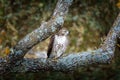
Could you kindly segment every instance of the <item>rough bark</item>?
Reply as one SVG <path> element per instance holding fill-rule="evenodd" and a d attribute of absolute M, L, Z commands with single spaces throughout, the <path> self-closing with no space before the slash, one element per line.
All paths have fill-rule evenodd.
<path fill-rule="evenodd" d="M 115 47 L 117 43 L 117 38 L 120 38 L 120 13 L 118 16 L 113 26 L 108 34 L 108 35 L 103 45 L 99 49 L 91 51 L 92 52 L 86 52 L 72 53 L 68 55 L 66 55 L 62 57 L 57 60 L 47 59 L 23 59 L 24 56 L 26 52 L 30 49 L 35 45 L 40 42 L 44 40 L 51 35 L 58 31 L 61 27 L 61 26 L 64 22 L 64 18 L 68 11 L 68 8 L 72 2 L 71 0 L 58 0 L 58 2 L 53 14 L 53 15 L 49 21 L 47 22 L 42 23 L 40 27 L 29 34 L 20 41 L 18 43 L 13 49 L 13 50 L 9 56 L 5 59 L 0 59 L 0 74 L 8 72 L 38 72 L 42 70 L 42 71 L 46 70 L 59 71 L 70 71 L 83 66 L 86 66 L 94 64 L 103 64 L 110 63 L 112 59 L 113 58 L 114 58 Z"/>
<path fill-rule="evenodd" d="M 105 41 L 103 45 L 99 49 L 88 52 L 71 53 L 62 57 L 57 60 L 47 59 L 24 59 L 22 63 L 18 66 L 17 66 L 10 72 L 14 71 L 12 72 L 32 72 L 47 71 L 47 70 L 54 71 L 64 71 L 62 72 L 71 71 L 81 67 L 95 64 L 109 64 L 112 60 L 114 57 L 115 48 L 117 43 L 117 38 L 119 38 L 120 36 L 120 14 L 119 14 L 116 20 L 113 25 L 113 26 L 109 32 Z"/>
<path fill-rule="evenodd" d="M 22 63 L 19 65 L 15 65 L 17 66 L 12 69 L 11 68 L 11 72 L 33 72 L 46 71 L 50 70 L 51 71 L 61 71 L 65 72 L 67 71 L 71 71 L 80 67 L 86 66 L 94 64 L 107 64 L 111 62 L 114 57 L 115 47 L 115 46 L 117 42 L 116 40 L 120 37 L 120 14 L 119 14 L 113 26 L 108 34 L 108 35 L 103 45 L 99 49 L 91 51 L 92 52 L 85 52 L 73 53 L 66 55 L 62 57 L 57 60 L 47 59 L 23 59 Z"/>
<path fill-rule="evenodd" d="M 21 61 L 28 50 L 29 50 L 35 45 L 49 37 L 51 35 L 57 32 L 62 26 L 64 22 L 65 15 L 67 14 L 69 6 L 71 5 L 72 1 L 73 0 L 58 0 L 56 7 L 53 13 L 53 15 L 47 22 L 43 22 L 40 27 L 36 29 L 30 33 L 17 43 L 15 47 L 11 49 L 11 53 L 5 58 L 7 59 L 1 59 L 0 68 L 0 72 L 3 73 L 7 71 L 9 72 L 14 66 L 14 65 L 19 64 L 20 64 Z"/>

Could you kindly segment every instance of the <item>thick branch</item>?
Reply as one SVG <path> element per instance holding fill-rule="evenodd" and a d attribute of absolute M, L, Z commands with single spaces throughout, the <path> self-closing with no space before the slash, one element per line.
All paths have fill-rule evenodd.
<path fill-rule="evenodd" d="M 2 65 L 2 68 L 0 68 L 0 71 L 4 71 L 3 72 L 9 69 L 13 68 L 16 63 L 18 64 L 20 61 L 20 59 L 21 61 L 28 50 L 29 50 L 35 45 L 49 37 L 51 35 L 55 33 L 60 29 L 64 22 L 64 18 L 68 11 L 68 9 L 72 2 L 72 0 L 58 0 L 58 2 L 54 11 L 53 15 L 49 21 L 47 22 L 43 22 L 40 27 L 35 30 L 34 31 L 30 33 L 21 40 L 18 43 L 12 50 L 9 56 L 7 56 L 6 60 L 4 60 L 1 62 L 5 64 L 0 64 L 1 67 Z"/>
<path fill-rule="evenodd" d="M 7 59 L 9 60 L 3 60 L 5 59 L 0 60 L 0 73 L 5 72 L 11 71 L 12 72 L 36 72 L 41 70 L 45 70 L 62 71 L 68 71 L 73 70 L 82 66 L 86 66 L 94 64 L 99 64 L 110 63 L 110 62 L 114 56 L 116 41 L 120 36 L 120 13 L 117 18 L 117 19 L 114 24 L 109 33 L 103 45 L 99 49 L 89 52 L 85 52 L 74 54 L 70 54 L 60 58 L 56 61 L 49 59 L 23 59 L 23 61 L 19 62 L 19 60 L 21 60 L 27 51 L 33 46 L 39 42 L 42 41 L 52 34 L 54 33 L 62 27 L 60 27 L 64 22 L 64 15 L 66 14 L 71 3 L 71 0 L 60 0 L 58 1 L 54 14 L 52 15 L 56 17 L 52 17 L 48 22 L 44 22 L 41 26 L 41 27 L 35 30 L 31 33 L 29 34 L 18 43 L 15 47 Z M 65 8 L 66 9 L 61 9 L 61 8 Z M 62 5 L 61 6 L 57 6 L 60 5 Z M 63 5 L 60 4 L 65 4 Z M 59 13 L 62 12 L 64 13 Z M 13 64 L 15 65 L 12 65 Z M 3 65 L 5 66 L 2 66 Z"/>
<path fill-rule="evenodd" d="M 94 64 L 103 64 L 110 63 L 112 59 L 114 56 L 116 41 L 117 43 L 116 39 L 120 37 L 120 14 L 119 14 L 116 21 L 115 22 L 108 35 L 103 45 L 103 46 L 96 50 L 89 52 L 83 52 L 74 54 L 74 53 L 66 55 L 66 56 L 60 58 L 56 61 L 55 59 L 55 61 L 50 59 L 24 59 L 22 63 L 18 66 L 17 66 L 10 71 L 12 72 L 38 72 L 42 70 L 44 71 L 45 69 L 45 71 L 49 70 L 54 71 L 70 71 L 80 67 L 86 66 Z"/>
<path fill-rule="evenodd" d="M 60 29 L 64 22 L 64 18 L 68 11 L 68 9 L 72 2 L 72 0 L 58 0 L 58 2 L 54 11 L 52 18 L 47 22 L 43 22 L 40 27 L 35 30 L 34 31 L 30 33 L 21 40 L 20 40 L 16 46 L 15 46 L 13 50 L 14 51 L 11 55 L 10 53 L 9 59 L 10 61 L 14 61 L 16 58 L 16 60 L 20 58 L 20 59 L 23 58 L 27 51 L 29 50 L 35 45 L 49 37 L 51 35 L 55 33 Z M 15 58 L 14 59 L 14 60 L 11 59 Z"/>
<path fill-rule="evenodd" d="M 46 71 L 50 70 L 48 71 L 60 71 L 64 72 L 68 71 L 72 71 L 76 69 L 81 67 L 86 66 L 93 64 L 99 64 L 110 63 L 111 59 L 112 57 L 113 59 L 113 54 L 108 53 L 110 52 L 104 51 L 101 49 L 99 49 L 91 52 L 86 52 L 78 53 L 74 54 L 76 53 L 72 53 L 66 56 L 60 58 L 56 61 L 55 59 L 55 61 L 50 59 L 24 59 L 22 63 L 18 66 L 17 66 L 10 71 L 13 72 L 35 72 Z"/>

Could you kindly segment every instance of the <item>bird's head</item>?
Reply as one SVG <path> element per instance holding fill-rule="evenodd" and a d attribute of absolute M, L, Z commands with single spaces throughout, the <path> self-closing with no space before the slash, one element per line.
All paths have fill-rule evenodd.
<path fill-rule="evenodd" d="M 69 33 L 70 32 L 66 29 L 65 28 L 61 29 L 58 33 L 58 35 L 63 36 L 67 36 Z"/>

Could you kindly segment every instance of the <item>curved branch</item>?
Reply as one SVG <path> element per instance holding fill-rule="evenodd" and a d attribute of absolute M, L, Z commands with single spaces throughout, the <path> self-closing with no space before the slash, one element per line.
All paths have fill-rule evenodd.
<path fill-rule="evenodd" d="M 29 50 L 35 45 L 44 40 L 50 36 L 58 31 L 62 26 L 64 22 L 64 18 L 68 11 L 68 9 L 72 2 L 72 0 L 58 0 L 58 2 L 54 11 L 53 15 L 49 21 L 47 22 L 43 22 L 40 27 L 35 30 L 34 31 L 30 33 L 21 40 L 20 40 L 16 46 L 14 47 L 13 52 L 14 53 L 11 53 L 8 57 L 11 62 L 15 60 L 16 58 L 17 62 L 20 57 L 20 59 L 23 58 L 27 51 Z M 15 58 L 14 59 L 14 60 L 11 59 Z"/>
<path fill-rule="evenodd" d="M 6 60 L 5 59 L 1 59 L 0 62 L 0 74 L 2 74 L 2 72 L 35 72 L 43 70 L 63 71 L 68 71 L 73 70 L 82 66 L 85 66 L 95 64 L 101 64 L 110 63 L 113 57 L 114 57 L 115 47 L 115 46 L 117 42 L 117 38 L 120 38 L 120 13 L 117 18 L 117 19 L 114 24 L 109 33 L 103 45 L 99 49 L 89 52 L 83 52 L 75 54 L 72 53 L 72 54 L 67 55 L 60 58 L 56 61 L 57 60 L 45 59 L 23 59 L 23 57 L 28 50 L 33 46 L 39 42 L 43 41 L 45 39 L 49 36 L 54 33 L 61 28 L 61 26 L 64 22 L 64 15 L 66 14 L 71 3 L 71 0 L 59 0 L 56 7 L 55 11 L 52 18 L 47 22 L 42 23 L 41 27 L 35 30 L 31 33 L 29 34 L 19 42 L 18 43 L 13 50 Z M 66 9 L 61 9 L 61 8 L 65 8 Z M 61 6 L 57 6 L 60 5 L 62 5 Z M 63 5 L 60 4 L 65 4 Z M 59 13 L 62 12 L 64 13 Z M 64 12 L 65 10 L 65 14 Z M 20 61 L 21 60 L 23 61 Z"/>
<path fill-rule="evenodd" d="M 60 71 L 64 72 L 68 71 L 72 71 L 76 69 L 81 67 L 90 65 L 95 64 L 101 64 L 110 63 L 111 59 L 112 59 L 113 55 L 108 53 L 107 51 L 103 51 L 102 49 L 100 49 L 90 52 L 73 53 L 70 54 L 60 58 L 58 60 L 46 59 L 24 59 L 22 63 L 18 66 L 17 66 L 10 71 L 13 72 L 11 71 L 16 72 L 35 72 L 46 71 L 50 70 L 48 71 Z"/>
<path fill-rule="evenodd" d="M 98 49 L 90 52 L 86 52 L 76 53 L 77 54 L 73 53 L 72 53 L 62 57 L 57 60 L 47 59 L 24 59 L 22 63 L 18 66 L 14 67 L 16 68 L 11 69 L 11 72 L 38 72 L 42 70 L 43 71 L 51 70 L 52 71 L 64 71 L 64 72 L 73 70 L 77 68 L 90 65 L 95 64 L 105 64 L 110 63 L 113 57 L 114 57 L 115 47 L 115 46 L 117 42 L 116 40 L 120 37 L 120 14 L 119 14 L 116 20 L 107 37 L 103 45 Z"/>
<path fill-rule="evenodd" d="M 58 0 L 57 4 L 52 17 L 51 18 L 48 22 L 43 22 L 40 27 L 35 30 L 34 31 L 30 33 L 17 43 L 15 47 L 12 50 L 11 48 L 11 53 L 7 56 L 5 60 L 2 61 L 3 64 L 0 64 L 0 72 L 3 71 L 3 73 L 7 71 L 5 70 L 9 70 L 13 68 L 15 64 L 19 64 L 28 50 L 29 50 L 35 45 L 44 40 L 50 36 L 58 31 L 62 26 L 64 22 L 64 18 L 68 11 L 68 9 L 71 4 L 73 0 Z"/>

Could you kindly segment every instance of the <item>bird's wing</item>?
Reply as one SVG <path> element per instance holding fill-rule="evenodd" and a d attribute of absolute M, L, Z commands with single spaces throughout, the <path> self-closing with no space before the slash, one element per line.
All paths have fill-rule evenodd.
<path fill-rule="evenodd" d="M 48 46 L 47 54 L 48 58 L 49 58 L 52 51 L 54 40 L 55 36 L 54 38 L 54 35 L 52 35 Z"/>

